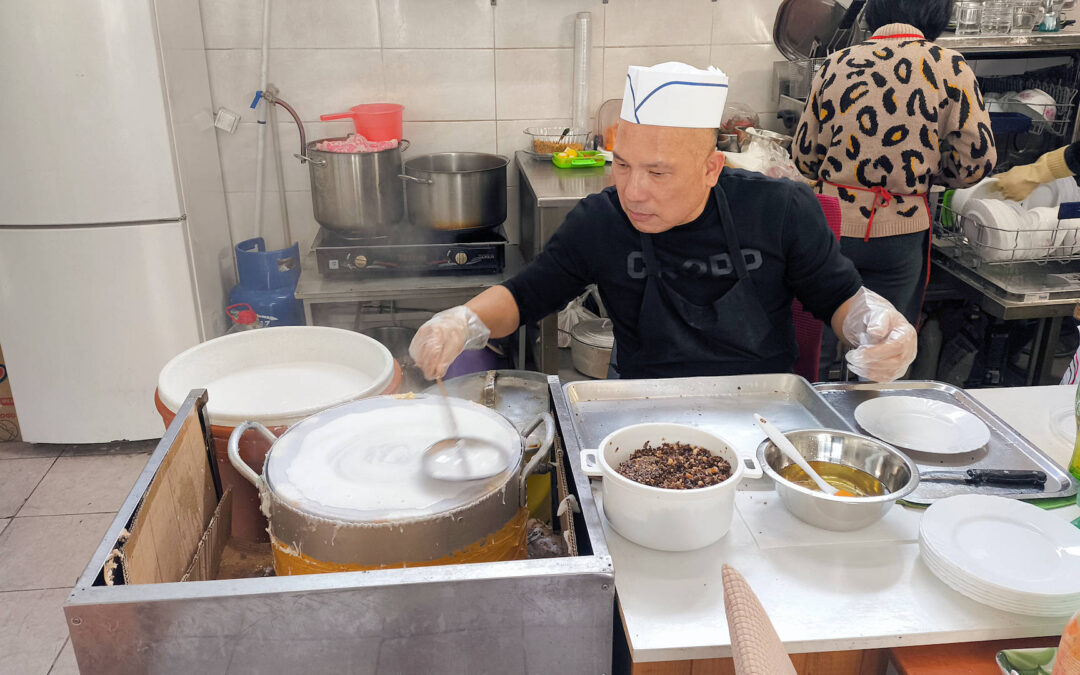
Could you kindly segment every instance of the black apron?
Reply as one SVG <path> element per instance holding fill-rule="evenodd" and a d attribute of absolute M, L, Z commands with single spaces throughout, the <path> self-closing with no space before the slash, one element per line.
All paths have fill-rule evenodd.
<path fill-rule="evenodd" d="M 712 193 L 725 239 L 725 244 L 737 276 L 735 284 L 722 296 L 708 305 L 697 305 L 682 296 L 664 281 L 653 245 L 652 235 L 640 233 L 647 278 L 637 326 L 638 348 L 630 351 L 626 345 L 618 345 L 615 368 L 621 378 L 640 378 L 743 374 L 769 372 L 790 372 L 795 357 L 789 344 L 773 326 L 768 314 L 759 302 L 743 256 L 732 216 L 723 190 L 714 185 Z"/>

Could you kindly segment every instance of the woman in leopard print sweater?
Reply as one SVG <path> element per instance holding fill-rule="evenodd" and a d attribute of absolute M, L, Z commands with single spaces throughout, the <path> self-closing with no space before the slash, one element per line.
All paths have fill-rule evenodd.
<path fill-rule="evenodd" d="M 868 0 L 865 11 L 866 21 L 874 32 L 870 39 L 831 55 L 817 73 L 792 146 L 793 159 L 800 172 L 817 183 L 818 192 L 839 197 L 842 211 L 842 252 L 854 262 L 868 287 L 887 298 L 917 326 L 927 273 L 930 218 L 927 196 L 931 184 L 965 188 L 991 173 L 997 158 L 988 116 L 974 75 L 960 54 L 932 43 L 947 25 L 951 0 Z"/>

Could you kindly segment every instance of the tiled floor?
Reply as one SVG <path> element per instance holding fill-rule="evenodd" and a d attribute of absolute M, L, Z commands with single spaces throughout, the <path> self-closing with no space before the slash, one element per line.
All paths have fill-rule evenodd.
<path fill-rule="evenodd" d="M 147 461 L 156 441 L 81 446 L 0 443 L 0 675 L 71 675 L 78 672 L 61 606 Z"/>

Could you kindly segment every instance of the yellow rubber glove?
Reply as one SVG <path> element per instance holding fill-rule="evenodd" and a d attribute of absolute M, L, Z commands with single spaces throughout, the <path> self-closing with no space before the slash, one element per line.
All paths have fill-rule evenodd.
<path fill-rule="evenodd" d="M 1027 198 L 1033 190 L 1041 184 L 1050 182 L 1057 179 L 1073 176 L 1065 161 L 1066 146 L 1044 154 L 1035 162 L 1029 165 L 1015 167 L 1004 173 L 997 176 L 997 181 L 994 187 L 1009 200 L 1020 201 Z"/>

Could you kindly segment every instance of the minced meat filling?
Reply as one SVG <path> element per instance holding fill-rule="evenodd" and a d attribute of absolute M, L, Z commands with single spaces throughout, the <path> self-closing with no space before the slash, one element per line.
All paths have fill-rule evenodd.
<path fill-rule="evenodd" d="M 615 470 L 625 477 L 648 486 L 672 489 L 692 489 L 705 487 L 721 483 L 732 475 L 729 462 L 701 447 L 680 443 L 665 443 L 653 448 L 647 441 L 643 448 L 634 451 L 629 458 L 618 465 Z"/>

